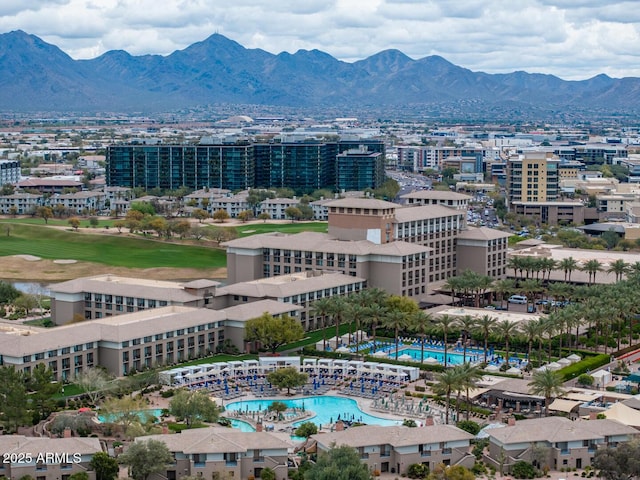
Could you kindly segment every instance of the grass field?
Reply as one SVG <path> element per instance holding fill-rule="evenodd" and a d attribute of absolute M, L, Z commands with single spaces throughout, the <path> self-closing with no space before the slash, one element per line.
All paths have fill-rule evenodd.
<path fill-rule="evenodd" d="M 47 225 L 42 218 L 36 217 L 24 217 L 14 218 L 4 217 L 0 222 L 0 224 L 24 224 L 46 226 L 60 226 L 72 229 L 68 222 L 68 218 L 63 219 L 49 218 Z M 109 217 L 98 217 L 98 225 L 94 228 L 99 228 L 112 227 L 115 220 Z M 80 228 L 90 227 L 90 223 L 88 219 L 80 216 L 77 216 L 80 220 Z"/>
<path fill-rule="evenodd" d="M 257 223 L 237 226 L 233 227 L 237 230 L 239 238 L 258 234 L 274 232 L 286 233 L 290 234 L 297 233 L 304 231 L 311 231 L 325 233 L 327 232 L 327 222 L 295 222 L 293 223 L 281 223 L 277 224 L 265 223 L 259 224 Z"/>
<path fill-rule="evenodd" d="M 137 268 L 172 267 L 177 268 L 207 268 L 224 267 L 226 263 L 226 253 L 222 250 L 205 247 L 172 244 L 161 241 L 112 235 L 93 235 L 33 225 L 12 224 L 8 237 L 3 230 L 0 234 L 0 256 L 26 254 L 48 259 L 72 259 L 99 263 L 107 265 Z"/>

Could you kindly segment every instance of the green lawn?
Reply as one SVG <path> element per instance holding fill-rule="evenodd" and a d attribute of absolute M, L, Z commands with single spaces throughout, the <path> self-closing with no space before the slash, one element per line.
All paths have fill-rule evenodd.
<path fill-rule="evenodd" d="M 327 222 L 293 222 L 295 223 L 273 224 L 267 223 L 259 224 L 241 225 L 234 227 L 237 231 L 239 237 L 244 237 L 258 234 L 274 232 L 287 233 L 291 234 L 306 231 L 311 231 L 325 233 L 327 232 Z"/>
<path fill-rule="evenodd" d="M 46 225 L 53 226 L 63 226 L 71 228 L 68 222 L 69 218 L 61 219 L 49 218 L 47 225 L 41 217 L 26 217 L 10 218 L 4 217 L 0 222 L 0 224 L 24 224 L 46 226 Z M 94 228 L 99 228 L 112 227 L 115 220 L 109 217 L 96 217 L 98 220 L 98 225 Z M 77 216 L 80 220 L 80 228 L 85 228 L 91 226 L 89 221 L 86 217 Z M 4 226 L 2 230 L 4 234 Z"/>
<path fill-rule="evenodd" d="M 136 268 L 170 267 L 177 268 L 207 268 L 224 267 L 226 263 L 226 255 L 223 250 L 203 247 L 173 244 L 162 241 L 111 235 L 94 235 L 49 228 L 43 226 L 12 224 L 9 237 L 0 229 L 0 256 L 23 254 L 35 255 L 47 259 L 74 259 L 82 261 L 89 261 L 109 265 Z"/>

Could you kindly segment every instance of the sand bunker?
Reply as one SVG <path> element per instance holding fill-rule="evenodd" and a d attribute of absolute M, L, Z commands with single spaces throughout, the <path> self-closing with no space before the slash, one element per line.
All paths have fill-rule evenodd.
<path fill-rule="evenodd" d="M 52 263 L 59 264 L 73 264 L 77 263 L 77 260 L 73 259 L 57 259 L 52 261 L 54 262 Z"/>
<path fill-rule="evenodd" d="M 41 260 L 41 257 L 30 255 L 15 255 L 15 257 L 20 258 L 27 261 L 37 261 Z"/>

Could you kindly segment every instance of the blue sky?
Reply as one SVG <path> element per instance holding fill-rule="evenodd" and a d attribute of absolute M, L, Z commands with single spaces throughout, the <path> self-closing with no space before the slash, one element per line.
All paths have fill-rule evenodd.
<path fill-rule="evenodd" d="M 585 79 L 603 72 L 613 77 L 640 76 L 640 9 L 637 1 L 555 0 L 231 0 L 1 0 L 0 5 L 0 33 L 21 29 L 57 46 L 74 58 L 93 58 L 109 50 L 123 49 L 134 55 L 151 54 L 167 55 L 218 32 L 248 48 L 261 48 L 272 53 L 302 49 L 319 49 L 345 61 L 351 62 L 394 47 L 415 59 L 437 54 L 456 64 L 478 72 L 503 73 L 519 70 L 553 74 L 565 79 Z"/>

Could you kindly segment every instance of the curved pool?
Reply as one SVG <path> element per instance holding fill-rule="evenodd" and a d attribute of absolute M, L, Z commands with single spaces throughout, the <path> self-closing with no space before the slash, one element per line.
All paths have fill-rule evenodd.
<path fill-rule="evenodd" d="M 308 421 L 323 425 L 335 423 L 339 419 L 360 422 L 365 424 L 386 426 L 401 425 L 403 421 L 387 419 L 370 415 L 362 411 L 355 400 L 349 398 L 332 396 L 316 396 L 312 397 L 302 397 L 293 399 L 277 400 L 263 399 L 236 401 L 225 406 L 227 411 L 258 412 L 265 412 L 273 401 L 279 401 L 286 404 L 290 408 L 302 409 L 313 412 L 315 416 L 293 423 L 293 427 Z"/>

